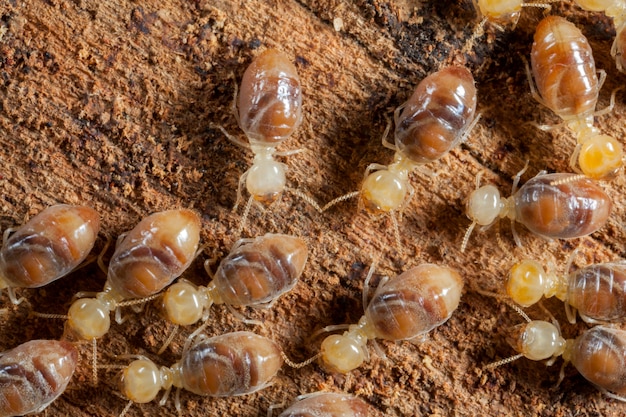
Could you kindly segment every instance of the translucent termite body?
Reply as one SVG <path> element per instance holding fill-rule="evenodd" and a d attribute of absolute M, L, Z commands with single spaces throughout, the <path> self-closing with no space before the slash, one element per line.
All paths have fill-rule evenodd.
<path fill-rule="evenodd" d="M 123 300 L 149 297 L 161 291 L 185 271 L 195 257 L 198 248 L 201 225 L 199 216 L 193 211 L 185 209 L 157 212 L 143 219 L 138 225 L 125 235 L 118 245 L 109 264 L 105 288 L 93 298 L 80 298 L 73 303 L 68 312 L 67 330 L 81 339 L 90 340 L 98 338 L 107 333 L 110 326 L 110 312 L 115 310 Z"/>
<path fill-rule="evenodd" d="M 464 139 L 479 118 L 475 115 L 477 99 L 474 77 L 465 67 L 448 67 L 430 75 L 421 81 L 408 101 L 395 111 L 395 145 L 389 144 L 383 140 L 383 144 L 395 151 L 394 162 L 387 166 L 372 164 L 367 169 L 360 193 L 365 209 L 372 213 L 377 214 L 400 209 L 407 201 L 407 195 L 411 194 L 408 176 L 417 166 L 438 160 Z"/>
<path fill-rule="evenodd" d="M 505 290 L 511 299 L 522 306 L 527 307 L 537 303 L 543 296 L 548 297 L 555 296 L 566 303 L 566 307 L 571 307 L 578 311 L 582 319 L 587 322 L 593 323 L 598 321 L 607 322 L 624 320 L 626 316 L 626 261 L 618 262 L 595 264 L 587 266 L 570 273 L 566 276 L 558 276 L 553 273 L 548 273 L 538 262 L 530 260 L 524 260 L 511 267 Z M 570 308 L 566 308 L 569 320 L 574 323 L 575 317 Z"/>
<path fill-rule="evenodd" d="M 201 319 L 213 303 L 234 306 L 246 306 L 257 307 L 270 304 L 295 285 L 303 271 L 308 255 L 308 249 L 305 241 L 300 238 L 282 234 L 268 234 L 254 239 L 241 240 L 222 261 L 210 284 L 206 287 L 198 287 L 188 282 L 178 282 L 167 289 L 162 300 L 162 306 L 166 316 L 172 323 L 180 325 L 190 325 Z"/>
<path fill-rule="evenodd" d="M 64 392 L 76 368 L 78 361 L 78 352 L 71 343 L 52 340 L 33 340 L 20 345 L 15 348 L 0 354 L 0 417 L 11 417 L 40 412 Z"/>
<path fill-rule="evenodd" d="M 355 396 L 341 393 L 320 392 L 302 396 L 303 398 L 298 400 L 288 408 L 281 413 L 278 417 L 366 417 L 370 415 L 369 410 L 369 406 L 362 400 Z"/>
<path fill-rule="evenodd" d="M 462 250 L 465 248 L 474 225 L 489 226 L 499 218 L 508 218 L 522 224 L 535 234 L 545 238 L 571 239 L 588 235 L 604 226 L 610 214 L 612 204 L 607 194 L 592 180 L 572 174 L 554 173 L 556 174 L 541 174 L 531 179 L 518 190 L 516 189 L 519 173 L 514 183 L 512 197 L 502 199 L 497 188 L 492 185 L 485 185 L 472 192 L 468 200 L 466 210 L 467 216 L 473 221 L 464 238 Z M 514 234 L 517 245 L 521 246 L 518 235 Z"/>
<path fill-rule="evenodd" d="M 286 181 L 284 164 L 274 161 L 273 156 L 277 146 L 294 133 L 302 120 L 302 90 L 300 80 L 295 67 L 284 53 L 275 49 L 268 49 L 255 58 L 246 70 L 242 79 L 235 113 L 240 127 L 248 138 L 251 149 L 255 155 L 253 165 L 240 179 L 238 201 L 241 196 L 240 192 L 244 182 L 248 191 L 253 199 L 265 205 L 269 205 L 279 197 L 285 188 Z M 223 131 L 235 143 L 246 145 Z"/>
<path fill-rule="evenodd" d="M 83 262 L 93 247 L 100 227 L 100 219 L 98 213 L 89 207 L 68 205 L 55 205 L 45 209 L 19 228 L 5 241 L 0 253 L 0 288 L 37 288 L 50 283 L 66 275 Z"/>
<path fill-rule="evenodd" d="M 321 360 L 326 368 L 334 372 L 346 373 L 358 367 L 368 357 L 367 340 L 379 338 L 392 341 L 409 340 L 417 340 L 423 338 L 427 332 L 447 321 L 458 306 L 460 300 L 463 282 L 458 272 L 451 268 L 428 264 L 422 264 L 403 273 L 379 286 L 366 308 L 364 315 L 356 325 L 351 325 L 344 334 L 328 336 L 323 342 L 321 348 Z"/>
<path fill-rule="evenodd" d="M 581 375 L 608 396 L 626 402 L 626 331 L 606 326 L 596 326 L 587 330 L 575 339 L 563 339 L 557 326 L 545 321 L 532 320 L 524 324 L 516 326 L 508 340 L 511 346 L 520 354 L 487 366 L 493 368 L 523 357 L 536 361 L 550 359 L 546 364 L 551 365 L 561 355 L 566 362 L 571 362 Z M 561 371 L 560 379 L 565 376 Z"/>
<path fill-rule="evenodd" d="M 181 359 L 171 367 L 159 367 L 147 359 L 139 359 L 133 362 L 123 370 L 121 380 L 121 391 L 127 398 L 136 403 L 146 403 L 155 399 L 161 389 L 181 388 L 201 396 L 223 397 L 249 394 L 266 387 L 282 366 L 282 351 L 272 340 L 251 332 L 234 332 L 210 338 L 203 338 L 194 342 L 188 350 L 184 351 Z M 177 400 L 176 408 L 181 409 Z"/>
<path fill-rule="evenodd" d="M 608 17 L 612 17 L 616 33 L 616 37 L 611 49 L 611 55 L 615 58 L 617 69 L 621 72 L 626 72 L 626 3 L 622 0 L 573 0 L 578 6 L 585 10 L 597 12 L 604 12 Z"/>
<path fill-rule="evenodd" d="M 578 144 L 570 161 L 570 166 L 575 170 L 595 179 L 612 179 L 622 166 L 623 152 L 621 143 L 614 138 L 600 133 L 599 129 L 594 126 L 594 117 L 598 100 L 599 90 L 606 75 L 603 71 L 601 81 L 597 78 L 595 63 L 590 45 L 585 37 L 575 25 L 558 16 L 548 16 L 539 23 L 536 29 L 531 54 L 532 72 L 537 89 L 536 93 L 531 79 L 531 89 L 536 99 L 564 120 L 565 124 L 576 134 Z"/>
<path fill-rule="evenodd" d="M 620 329 L 604 326 L 595 326 L 585 332 L 571 343 L 563 355 L 564 359 L 571 362 L 582 376 L 593 384 L 606 395 L 621 401 L 626 401 L 626 331 Z"/>

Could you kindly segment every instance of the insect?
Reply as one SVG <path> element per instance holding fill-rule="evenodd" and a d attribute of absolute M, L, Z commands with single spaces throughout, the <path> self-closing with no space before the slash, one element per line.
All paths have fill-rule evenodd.
<path fill-rule="evenodd" d="M 326 368 L 333 372 L 346 373 L 360 366 L 368 357 L 366 346 L 367 340 L 379 338 L 392 341 L 409 340 L 417 340 L 423 338 L 427 332 L 447 321 L 458 306 L 460 300 L 463 282 L 458 272 L 451 268 L 428 264 L 423 264 L 406 271 L 390 280 L 381 282 L 374 294 L 358 324 L 350 325 L 342 335 L 330 335 L 322 342 L 320 354 L 322 362 Z M 365 282 L 366 289 L 373 272 L 372 267 Z M 334 329 L 338 326 L 332 326 L 326 329 Z M 367 290 L 364 290 L 364 303 Z"/>
<path fill-rule="evenodd" d="M 66 275 L 83 262 L 93 247 L 100 227 L 99 213 L 89 207 L 68 205 L 55 205 L 45 209 L 19 228 L 8 238 L 9 229 L 5 233 L 3 246 L 0 252 L 0 289 L 7 288 L 12 301 L 17 304 L 19 301 L 13 292 L 14 288 L 37 288 L 48 284 Z"/>
<path fill-rule="evenodd" d="M 543 19 L 537 26 L 531 52 L 532 75 L 528 74 L 532 94 L 538 102 L 546 106 L 563 119 L 564 123 L 573 131 L 577 138 L 577 145 L 570 159 L 570 165 L 574 170 L 594 179 L 609 179 L 614 178 L 622 165 L 623 151 L 621 143 L 614 138 L 600 133 L 599 129 L 594 126 L 594 116 L 610 111 L 613 105 L 601 112 L 595 112 L 600 88 L 607 74 L 602 70 L 600 81 L 597 77 L 595 63 L 590 45 L 579 29 L 573 24 L 558 16 L 550 16 Z M 540 127 L 547 130 L 553 127 Z M 536 89 L 532 81 L 533 75 Z"/>
<path fill-rule="evenodd" d="M 624 376 L 626 363 L 626 331 L 608 326 L 596 326 L 587 330 L 575 339 L 563 339 L 558 324 L 540 320 L 532 320 L 516 307 L 511 305 L 527 322 L 514 327 L 506 341 L 518 352 L 518 354 L 485 366 L 484 369 L 491 369 L 509 363 L 522 357 L 537 361 L 547 359 L 547 365 L 551 366 L 560 355 L 566 363 L 570 361 L 582 376 L 594 385 L 606 395 L 621 401 L 626 401 L 626 385 Z M 564 374 L 561 370 L 560 380 L 564 379 Z"/>
<path fill-rule="evenodd" d="M 566 276 L 558 276 L 553 273 L 548 273 L 538 262 L 531 260 L 524 260 L 512 266 L 506 285 L 506 291 L 510 298 L 523 307 L 527 307 L 538 302 L 542 296 L 548 297 L 555 296 L 565 302 L 567 315 L 570 322 L 575 323 L 575 311 L 577 310 L 584 321 L 592 323 L 599 321 L 614 321 L 626 318 L 626 297 L 624 293 L 626 288 L 626 261 L 618 262 L 595 264 L 582 268 L 570 273 Z"/>
<path fill-rule="evenodd" d="M 206 287 L 197 287 L 189 282 L 178 282 L 168 288 L 162 299 L 162 307 L 168 320 L 178 325 L 190 325 L 201 319 L 213 303 L 222 303 L 232 306 L 261 306 L 270 304 L 294 286 L 302 273 L 308 256 L 307 244 L 301 238 L 280 234 L 267 234 L 255 239 L 245 239 L 238 242 L 227 257 L 222 261 L 211 283 Z"/>
<path fill-rule="evenodd" d="M 362 400 L 355 396 L 342 393 L 318 392 L 298 397 L 297 401 L 279 415 L 279 417 L 305 417 L 309 416 L 313 417 L 366 417 L 370 414 L 368 405 Z"/>
<path fill-rule="evenodd" d="M 474 78 L 468 70 L 462 67 L 447 67 L 430 75 L 421 81 L 408 101 L 396 109 L 394 114 L 395 126 L 395 145 L 386 142 L 387 132 L 383 135 L 382 145 L 395 151 L 394 162 L 389 165 L 371 164 L 367 167 L 360 191 L 350 193 L 332 200 L 322 208 L 323 212 L 341 201 L 358 196 L 365 209 L 372 214 L 392 213 L 403 208 L 409 202 L 413 192 L 408 179 L 409 174 L 418 166 L 438 160 L 458 144 L 465 139 L 480 117 L 475 115 L 477 98 Z M 396 235 L 396 241 L 399 242 L 398 227 L 392 214 Z"/>
<path fill-rule="evenodd" d="M 517 245 L 521 247 L 521 242 L 513 226 L 513 221 L 520 222 L 536 235 L 548 238 L 568 239 L 585 236 L 598 230 L 605 224 L 610 214 L 612 204 L 607 194 L 592 180 L 577 175 L 560 173 L 550 174 L 541 173 L 527 182 L 517 191 L 517 185 L 524 170 L 517 174 L 513 183 L 512 196 L 508 198 L 501 198 L 499 191 L 493 184 L 479 187 L 471 193 L 466 206 L 466 214 L 472 222 L 464 237 L 461 250 L 465 250 L 472 230 L 476 225 L 489 226 L 499 218 L 511 218 L 514 237 Z"/>
<path fill-rule="evenodd" d="M 116 310 L 124 300 L 149 297 L 161 291 L 175 279 L 182 274 L 196 256 L 201 226 L 200 219 L 195 212 L 185 209 L 157 212 L 145 218 L 123 237 L 117 246 L 108 267 L 104 290 L 92 298 L 80 298 L 73 303 L 68 311 L 67 324 L 68 330 L 83 340 L 95 340 L 108 332 L 110 325 L 110 312 Z"/>
<path fill-rule="evenodd" d="M 243 147 L 249 147 L 255 155 L 252 167 L 240 177 L 236 207 L 241 199 L 241 189 L 245 186 L 252 199 L 267 206 L 278 199 L 286 187 L 285 165 L 274 160 L 275 148 L 294 133 L 302 121 L 302 87 L 296 68 L 284 53 L 275 49 L 268 49 L 255 58 L 246 70 L 242 79 L 237 102 L 237 108 L 233 109 L 238 123 L 248 139 L 249 145 L 235 138 L 222 129 L 223 133 L 233 142 Z"/>
<path fill-rule="evenodd" d="M 614 25 L 616 33 L 616 37 L 611 49 L 611 54 L 616 61 L 616 67 L 621 72 L 626 72 L 626 3 L 622 0 L 574 0 L 575 3 L 584 10 L 596 12 L 603 12 L 609 17 L 613 18 Z"/>
<path fill-rule="evenodd" d="M 438 160 L 465 138 L 478 119 L 475 115 L 477 101 L 475 83 L 472 75 L 467 69 L 460 67 L 447 67 L 427 77 L 419 83 L 413 94 L 406 103 L 396 109 L 394 116 L 396 129 L 394 134 L 395 144 L 387 143 L 385 133 L 382 145 L 395 151 L 394 162 L 387 166 L 372 164 L 366 169 L 364 182 L 361 187 L 360 195 L 365 209 L 374 214 L 384 213 L 400 209 L 407 201 L 407 195 L 413 194 L 407 177 L 417 166 Z M 323 209 L 324 211 L 348 195 L 329 202 Z"/>
<path fill-rule="evenodd" d="M 62 341 L 48 340 L 32 340 L 0 354 L 0 417 L 9 417 L 41 412 L 52 402 L 64 392 L 77 366 L 78 360 L 78 353 L 75 347 L 70 343 Z"/>
<path fill-rule="evenodd" d="M 166 389 L 168 394 L 172 387 L 182 388 L 195 394 L 204 396 L 223 397 L 250 394 L 265 387 L 282 366 L 282 351 L 272 340 L 251 332 L 233 332 L 210 338 L 199 338 L 191 344 L 190 348 L 184 351 L 180 360 L 171 367 L 159 367 L 147 358 L 142 358 L 134 361 L 123 370 L 121 378 L 121 391 L 130 401 L 125 412 L 132 403 L 147 403 L 155 399 L 161 389 Z M 177 395 L 175 407 L 180 413 L 180 402 Z"/>

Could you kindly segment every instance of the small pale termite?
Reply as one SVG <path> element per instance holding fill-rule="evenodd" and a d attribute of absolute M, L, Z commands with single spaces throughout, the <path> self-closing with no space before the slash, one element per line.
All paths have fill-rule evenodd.
<path fill-rule="evenodd" d="M 341 393 L 320 392 L 310 394 L 298 397 L 295 403 L 282 412 L 278 417 L 365 417 L 370 416 L 369 407 L 364 401 L 353 395 Z"/>
<path fill-rule="evenodd" d="M 329 335 L 321 345 L 320 357 L 324 366 L 332 372 L 346 373 L 358 367 L 368 358 L 367 341 L 376 338 L 393 341 L 410 340 L 421 340 L 431 330 L 447 321 L 458 306 L 463 286 L 463 282 L 458 272 L 451 268 L 429 264 L 423 264 L 407 271 L 390 280 L 381 283 L 375 292 L 358 324 L 350 325 L 347 331 L 341 335 Z M 366 289 L 373 271 L 371 268 L 364 285 Z M 337 326 L 332 326 L 326 329 L 332 330 Z"/>
<path fill-rule="evenodd" d="M 475 115 L 477 98 L 474 79 L 470 72 L 462 67 L 447 67 L 427 77 L 419 83 L 410 99 L 395 111 L 395 144 L 386 143 L 386 134 L 383 138 L 383 145 L 395 151 L 394 162 L 387 166 L 372 163 L 366 170 L 360 193 L 365 209 L 374 214 L 379 214 L 401 209 L 408 202 L 407 195 L 413 194 L 407 177 L 416 167 L 438 160 L 464 139 L 478 119 Z M 327 204 L 323 210 L 346 198 L 349 194 Z"/>
<path fill-rule="evenodd" d="M 616 37 L 611 49 L 611 55 L 615 58 L 617 69 L 621 72 L 626 72 L 626 2 L 623 0 L 573 0 L 578 6 L 585 10 L 596 12 L 604 12 L 608 17 L 612 17 L 616 33 Z"/>
<path fill-rule="evenodd" d="M 172 387 L 181 388 L 201 396 L 224 397 L 250 394 L 268 386 L 283 364 L 283 354 L 278 345 L 270 339 L 251 332 L 234 332 L 210 338 L 199 338 L 191 344 L 190 348 L 184 351 L 180 360 L 171 367 L 159 367 L 146 357 L 134 361 L 122 371 L 120 391 L 131 401 L 123 413 L 134 403 L 146 403 L 154 400 L 161 389 L 167 390 L 160 404 L 165 404 L 168 394 Z M 176 408 L 180 413 L 180 402 L 177 395 Z"/>
<path fill-rule="evenodd" d="M 199 216 L 192 210 L 180 209 L 155 213 L 145 218 L 134 228 L 124 236 L 117 246 L 109 264 L 104 290 L 98 293 L 92 298 L 80 298 L 73 303 L 68 311 L 67 330 L 83 340 L 95 340 L 108 332 L 110 325 L 110 313 L 118 308 L 124 300 L 145 298 L 157 294 L 185 271 L 195 257 L 198 248 L 201 225 Z"/>
<path fill-rule="evenodd" d="M 179 325 L 191 325 L 205 316 L 213 303 L 231 306 L 247 306 L 258 307 L 271 304 L 281 295 L 293 288 L 303 271 L 308 255 L 308 249 L 305 241 L 300 238 L 282 234 L 267 234 L 261 237 L 240 240 L 231 251 L 227 257 L 222 260 L 210 284 L 205 287 L 198 287 L 189 282 L 178 282 L 168 288 L 162 299 L 162 306 L 166 317 L 173 323 Z"/>
<path fill-rule="evenodd" d="M 64 392 L 77 366 L 78 360 L 78 352 L 72 344 L 67 342 L 51 340 L 32 340 L 7 351 L 0 353 L 0 417 L 10 417 L 41 412 Z"/>
<path fill-rule="evenodd" d="M 574 323 L 576 309 L 584 321 L 591 323 L 624 320 L 626 316 L 626 261 L 590 265 L 570 273 L 566 277 L 547 272 L 538 262 L 531 260 L 524 260 L 512 266 L 506 285 L 506 291 L 510 298 L 521 306 L 526 307 L 533 305 L 539 301 L 542 296 L 549 297 L 555 296 L 565 303 L 567 316 L 570 322 Z"/>
<path fill-rule="evenodd" d="M 610 136 L 602 134 L 594 125 L 594 116 L 606 113 L 613 105 L 600 112 L 595 112 L 600 88 L 604 81 L 606 74 L 603 70 L 599 81 L 597 77 L 595 63 L 590 45 L 585 37 L 575 25 L 559 16 L 550 16 L 543 19 L 536 28 L 531 54 L 532 75 L 528 74 L 531 91 L 536 100 L 550 109 L 564 121 L 565 125 L 573 131 L 577 138 L 577 145 L 570 160 L 572 169 L 594 179 L 610 179 L 616 176 L 623 163 L 623 148 L 620 142 Z M 550 130 L 551 126 L 539 126 L 543 129 Z"/>
<path fill-rule="evenodd" d="M 360 201 L 369 213 L 376 214 L 390 213 L 394 222 L 397 242 L 399 242 L 397 222 L 392 213 L 402 210 L 410 200 L 413 191 L 409 183 L 409 174 L 419 166 L 438 160 L 466 138 L 481 116 L 476 116 L 476 107 L 477 99 L 475 81 L 470 71 L 462 67 L 447 67 L 432 74 L 421 81 L 408 101 L 396 109 L 394 116 L 395 123 L 394 144 L 386 142 L 387 131 L 383 137 L 382 145 L 395 151 L 394 162 L 389 165 L 371 164 L 367 167 L 360 191 L 350 193 L 332 200 L 321 209 L 324 211 L 345 199 L 360 196 Z"/>
<path fill-rule="evenodd" d="M 17 288 L 37 288 L 48 284 L 66 275 L 83 262 L 93 247 L 100 227 L 100 218 L 96 211 L 86 206 L 62 205 L 48 207 L 20 227 L 8 238 L 9 229 L 5 233 L 3 246 L 0 252 L 0 289 L 8 288 L 10 297 L 14 303 L 18 302 L 13 290 Z"/>
<path fill-rule="evenodd" d="M 275 49 L 268 49 L 255 58 L 246 70 L 242 79 L 237 102 L 237 107 L 234 111 L 238 124 L 248 138 L 249 145 L 233 137 L 222 128 L 223 133 L 232 141 L 244 147 L 249 147 L 255 155 L 252 167 L 241 176 L 238 191 L 237 206 L 241 198 L 241 190 L 244 185 L 253 199 L 265 205 L 269 205 L 280 197 L 286 186 L 285 165 L 274 160 L 275 148 L 294 133 L 302 121 L 302 87 L 296 68 L 284 53 Z"/>
<path fill-rule="evenodd" d="M 560 374 L 559 383 L 564 377 L 564 366 L 570 361 L 581 375 L 606 395 L 621 401 L 626 401 L 626 331 L 608 326 L 596 326 L 587 330 L 581 335 L 575 339 L 563 339 L 558 324 L 553 324 L 546 321 L 532 320 L 516 307 L 517 312 L 521 314 L 528 322 L 514 327 L 507 339 L 508 343 L 519 353 L 513 356 L 485 366 L 484 369 L 492 369 L 511 362 L 523 357 L 536 361 L 545 360 L 548 366 L 552 365 L 558 357 L 562 356 L 565 362 Z"/>
<path fill-rule="evenodd" d="M 547 174 L 541 173 L 527 182 L 517 191 L 517 185 L 523 171 L 516 175 L 513 185 L 512 196 L 508 198 L 502 198 L 497 188 L 493 184 L 479 187 L 471 193 L 466 206 L 466 214 L 472 222 L 464 237 L 461 250 L 465 250 L 472 230 L 476 225 L 489 226 L 499 218 L 509 218 L 512 222 L 517 221 L 525 226 L 536 235 L 546 238 L 570 239 L 588 235 L 603 227 L 609 217 L 612 205 L 610 198 L 594 181 L 578 175 L 561 173 Z M 514 237 L 517 245 L 521 247 L 521 242 L 513 226 Z"/>

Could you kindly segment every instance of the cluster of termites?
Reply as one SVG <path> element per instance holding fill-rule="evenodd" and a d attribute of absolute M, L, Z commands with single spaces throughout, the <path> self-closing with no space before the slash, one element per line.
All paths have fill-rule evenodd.
<path fill-rule="evenodd" d="M 77 294 L 66 315 L 37 313 L 41 317 L 65 320 L 62 340 L 33 340 L 0 354 L 0 417 L 23 415 L 43 410 L 66 389 L 80 361 L 76 344 L 86 340 L 93 344 L 91 364 L 95 384 L 99 368 L 119 367 L 119 393 L 129 401 L 119 415 L 125 415 L 133 404 L 152 402 L 163 390 L 162 405 L 176 387 L 175 407 L 181 414 L 180 389 L 202 396 L 221 397 L 250 394 L 269 386 L 284 364 L 305 367 L 316 359 L 327 372 L 349 373 L 370 359 L 369 341 L 383 355 L 375 340 L 420 342 L 450 318 L 460 304 L 464 282 L 457 269 L 423 262 L 391 278 L 384 278 L 370 296 L 369 286 L 375 267 L 371 266 L 363 285 L 363 315 L 357 323 L 326 326 L 317 333 L 340 332 L 326 336 L 312 359 L 297 365 L 289 360 L 275 340 L 247 330 L 208 337 L 202 332 L 210 321 L 210 306 L 223 303 L 238 317 L 237 307 L 268 308 L 297 284 L 306 267 L 309 252 L 308 243 L 301 237 L 275 233 L 237 241 L 213 273 L 209 260 L 204 265 L 211 282 L 202 286 L 179 278 L 201 253 L 202 217 L 191 209 L 175 209 L 151 214 L 118 239 L 107 267 L 100 255 L 97 262 L 107 276 L 102 292 Z M 394 114 L 393 144 L 387 141 L 388 126 L 382 144 L 395 152 L 391 164 L 369 164 L 359 189 L 322 205 L 300 192 L 287 187 L 286 165 L 275 160 L 277 146 L 293 135 L 302 122 L 302 85 L 296 69 L 287 55 L 273 48 L 260 53 L 245 71 L 232 109 L 248 143 L 223 131 L 230 140 L 254 152 L 253 165 L 239 179 L 236 207 L 243 201 L 244 189 L 249 195 L 240 231 L 253 201 L 267 208 L 289 189 L 323 212 L 348 198 L 359 197 L 359 206 L 372 214 L 390 213 L 394 219 L 396 243 L 401 244 L 395 214 L 402 214 L 414 192 L 409 176 L 420 166 L 438 161 L 469 136 L 481 117 L 476 111 L 479 96 L 472 73 L 462 66 L 447 66 L 422 79 L 410 97 Z M 612 201 L 597 180 L 614 179 L 622 167 L 623 147 L 617 139 L 600 133 L 593 118 L 612 109 L 596 110 L 598 96 L 606 75 L 602 71 L 598 77 L 590 45 L 577 27 L 559 16 L 548 16 L 538 24 L 527 71 L 532 96 L 560 117 L 578 141 L 569 161 L 572 173 L 541 173 L 517 188 L 523 171 L 515 177 L 510 198 L 502 197 L 496 186 L 478 184 L 467 200 L 466 212 L 471 222 L 460 245 L 463 252 L 476 225 L 486 227 L 503 218 L 511 219 L 515 244 L 523 245 L 513 225 L 518 221 L 533 234 L 548 239 L 570 239 L 590 235 L 604 226 L 611 214 Z M 626 332 L 611 324 L 626 318 L 626 263 L 621 261 L 590 265 L 560 276 L 533 260 L 524 260 L 511 267 L 504 294 L 476 290 L 502 300 L 520 313 L 527 322 L 510 330 L 509 341 L 518 354 L 485 366 L 491 369 L 521 357 L 553 363 L 559 356 L 571 363 L 589 381 L 611 397 L 626 401 Z M 82 267 L 99 235 L 100 216 L 90 207 L 57 205 L 46 209 L 16 230 L 6 231 L 0 255 L 0 289 L 6 288 L 13 304 L 21 303 L 16 290 L 41 287 Z M 121 308 L 153 301 L 176 328 L 202 323 L 187 339 L 176 363 L 161 366 L 140 354 L 128 365 L 97 364 L 97 341 L 109 332 L 112 313 L 122 325 Z M 301 396 L 279 416 L 368 416 L 370 405 L 352 394 L 319 392 Z M 576 311 L 586 323 L 597 324 L 574 339 L 564 339 L 557 321 L 532 320 L 520 309 L 554 296 L 563 301 L 568 319 L 575 322 Z M 482 20 L 464 50 L 473 46 L 485 24 L 515 25 L 522 7 L 550 8 L 549 3 L 476 1 Z M 587 10 L 602 11 L 613 18 L 617 34 L 611 52 L 620 71 L 624 72 L 626 48 L 626 5 L 620 1 L 579 1 L 575 3 Z M 169 345 L 173 332 L 159 353 Z M 540 126 L 544 131 L 558 126 Z"/>

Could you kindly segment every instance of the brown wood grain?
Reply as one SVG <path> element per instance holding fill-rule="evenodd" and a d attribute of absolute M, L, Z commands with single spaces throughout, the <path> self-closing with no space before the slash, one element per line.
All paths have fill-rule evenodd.
<path fill-rule="evenodd" d="M 482 118 L 465 143 L 438 162 L 410 176 L 415 194 L 400 223 L 402 250 L 396 248 L 390 219 L 368 217 L 352 199 L 321 215 L 297 196 L 287 194 L 265 213 L 253 208 L 243 231 L 244 238 L 277 231 L 305 237 L 310 247 L 309 262 L 299 284 L 270 309 L 243 313 L 265 323 L 265 329 L 252 329 L 221 307 L 213 307 L 207 334 L 215 335 L 235 330 L 255 330 L 274 338 L 295 361 L 315 355 L 322 338 L 307 340 L 314 331 L 328 325 L 357 322 L 362 313 L 361 293 L 367 269 L 376 257 L 379 275 L 394 275 L 426 261 L 458 268 L 467 283 L 460 307 L 449 322 L 431 332 L 423 343 L 379 342 L 388 359 L 381 358 L 370 343 L 371 360 L 346 376 L 330 374 L 316 364 L 297 370 L 284 367 L 272 385 L 253 395 L 231 398 L 205 398 L 181 391 L 183 415 L 265 416 L 269 405 L 291 402 L 298 394 L 321 390 L 350 392 L 364 398 L 380 416 L 460 416 L 483 415 L 544 416 L 618 416 L 626 413 L 626 405 L 605 397 L 568 365 L 563 383 L 556 387 L 561 359 L 551 368 L 524 359 L 488 372 L 480 371 L 484 365 L 514 353 L 505 340 L 507 328 L 522 321 L 513 311 L 473 291 L 472 286 L 499 292 L 508 267 L 524 256 L 555 265 L 560 274 L 573 248 L 579 248 L 578 266 L 626 257 L 624 224 L 626 182 L 623 176 L 602 185 L 616 204 L 607 226 L 589 237 L 567 241 L 545 241 L 516 226 L 525 247 L 514 246 L 508 222 L 500 222 L 500 245 L 496 228 L 473 232 L 467 252 L 460 253 L 461 238 L 470 223 L 464 213 L 464 200 L 474 188 L 477 173 L 484 172 L 482 182 L 494 182 L 508 197 L 514 175 L 529 161 L 523 182 L 541 170 L 566 171 L 575 139 L 565 128 L 542 133 L 528 122 L 556 125 L 558 118 L 531 98 L 521 57 L 528 57 L 534 29 L 543 12 L 526 8 L 517 28 L 501 32 L 489 27 L 469 57 L 458 52 L 478 22 L 470 2 L 365 1 L 92 0 L 0 0 L 0 225 L 3 231 L 55 203 L 89 204 L 102 214 L 103 233 L 94 253 L 104 247 L 105 235 L 115 238 L 151 212 L 177 207 L 193 208 L 203 216 L 202 242 L 208 247 L 183 277 L 205 285 L 209 280 L 201 265 L 204 259 L 224 256 L 236 239 L 242 211 L 233 212 L 239 178 L 251 164 L 252 154 L 225 139 L 218 126 L 243 139 L 231 110 L 234 88 L 252 58 L 266 47 L 278 47 L 292 58 L 303 82 L 305 118 L 298 132 L 278 150 L 304 149 L 299 154 L 278 158 L 288 165 L 288 184 L 321 203 L 357 189 L 368 163 L 390 163 L 394 155 L 379 142 L 394 109 L 406 100 L 422 77 L 454 62 L 471 68 L 476 80 Z M 163 355 L 155 354 L 172 329 L 150 304 L 140 313 L 128 311 L 128 320 L 98 342 L 99 364 L 125 364 L 117 355 L 142 354 L 165 366 L 174 364 L 191 329 L 182 331 Z M 83 345 L 80 368 L 66 393 L 41 414 L 51 416 L 117 416 L 127 402 L 116 394 L 115 370 L 100 370 L 100 385 L 91 386 L 90 346 Z M 583 12 L 567 4 L 555 4 L 552 11 L 573 21 L 591 41 L 597 66 L 608 71 L 599 106 L 607 106 L 612 89 L 624 84 L 626 75 L 617 73 L 610 52 L 614 31 L 610 20 L 600 13 Z M 101 290 L 106 278 L 94 263 L 45 288 L 19 291 L 38 312 L 64 314 L 75 292 Z M 12 306 L 3 293 L 0 351 L 34 338 L 59 338 L 63 322 L 30 317 L 30 305 Z M 622 140 L 626 131 L 624 93 L 619 93 L 614 111 L 596 120 L 603 131 Z M 176 415 L 173 397 L 162 407 L 155 402 L 131 407 L 128 415 Z M 561 321 L 565 337 L 576 337 L 588 324 L 567 325 L 561 304 L 551 300 L 545 304 Z M 529 313 L 540 320 L 546 315 L 536 309 Z"/>

